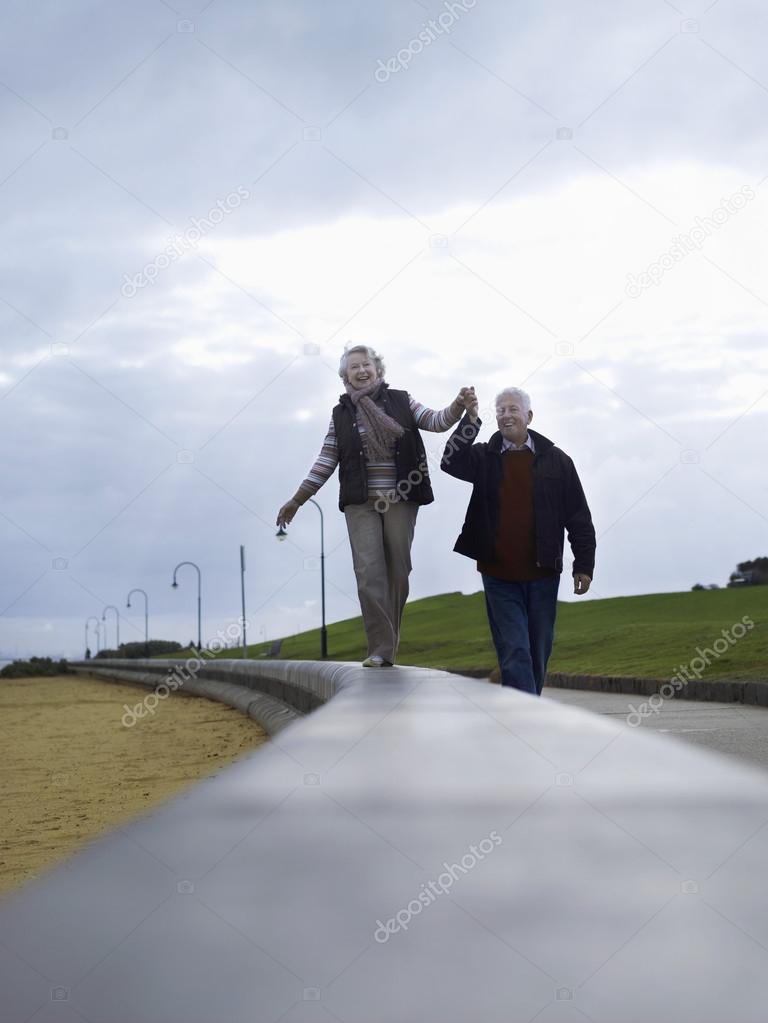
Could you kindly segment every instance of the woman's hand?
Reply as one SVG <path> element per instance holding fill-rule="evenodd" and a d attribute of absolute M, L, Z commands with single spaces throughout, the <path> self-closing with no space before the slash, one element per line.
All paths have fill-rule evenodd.
<path fill-rule="evenodd" d="M 479 403 L 473 386 L 462 387 L 456 399 L 458 403 L 462 405 L 469 414 L 472 421 L 477 420 L 479 413 Z"/>
<path fill-rule="evenodd" d="M 276 524 L 280 527 L 285 527 L 291 522 L 300 506 L 299 502 L 292 498 L 281 507 L 277 517 Z"/>

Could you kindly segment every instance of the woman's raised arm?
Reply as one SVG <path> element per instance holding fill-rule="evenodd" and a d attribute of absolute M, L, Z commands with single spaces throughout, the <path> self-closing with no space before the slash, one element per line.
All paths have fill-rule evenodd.
<path fill-rule="evenodd" d="M 416 401 L 409 395 L 410 407 L 418 428 L 431 432 L 445 432 L 460 421 L 466 407 L 466 402 L 474 396 L 474 389 L 470 387 L 462 387 L 457 396 L 450 405 L 440 410 L 433 410 Z"/>

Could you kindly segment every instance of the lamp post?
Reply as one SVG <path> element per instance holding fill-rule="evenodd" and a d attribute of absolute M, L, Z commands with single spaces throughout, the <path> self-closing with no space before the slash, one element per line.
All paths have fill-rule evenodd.
<path fill-rule="evenodd" d="M 319 503 L 312 498 L 308 499 L 318 510 L 320 514 L 321 562 L 321 614 L 322 618 L 321 633 L 321 656 L 324 660 L 328 656 L 327 641 L 326 614 L 325 596 L 324 537 L 324 518 L 322 509 Z"/>
<path fill-rule="evenodd" d="M 324 518 L 323 511 L 319 503 L 313 498 L 307 499 L 316 507 L 320 514 L 321 586 L 321 656 L 324 660 L 328 656 L 326 614 L 325 590 L 324 545 Z M 287 533 L 283 525 L 280 525 L 276 536 L 279 541 L 284 541 L 287 537 Z"/>
<path fill-rule="evenodd" d="M 96 623 L 95 633 L 96 631 L 96 652 L 98 653 L 100 649 L 100 643 L 99 620 L 97 617 L 92 615 L 85 621 L 85 637 L 86 651 L 89 647 L 88 640 L 88 630 L 90 622 L 93 621 Z"/>
<path fill-rule="evenodd" d="M 120 641 L 120 617 L 118 609 L 113 605 L 109 605 L 104 608 L 102 615 L 102 621 L 106 623 L 106 612 L 110 610 L 114 611 L 116 616 L 116 650 L 119 655 Z M 106 624 L 105 626 L 105 647 L 106 645 Z"/>
<path fill-rule="evenodd" d="M 241 585 L 241 608 L 242 616 L 241 620 L 242 626 L 242 658 L 247 658 L 246 618 L 245 595 L 245 547 L 241 543 L 240 548 Z"/>
<path fill-rule="evenodd" d="M 135 593 L 143 594 L 145 607 L 145 647 L 147 648 L 145 652 L 148 654 L 149 631 L 148 626 L 148 595 L 143 589 L 135 588 L 128 593 L 127 598 L 126 607 L 130 609 L 131 607 L 131 596 Z"/>
<path fill-rule="evenodd" d="M 201 630 L 201 572 L 199 567 L 196 563 L 189 561 L 185 561 L 178 564 L 174 569 L 172 587 L 178 589 L 177 573 L 180 568 L 185 566 L 189 566 L 193 568 L 197 571 L 198 581 L 197 610 L 198 632 L 198 651 L 202 649 Z"/>

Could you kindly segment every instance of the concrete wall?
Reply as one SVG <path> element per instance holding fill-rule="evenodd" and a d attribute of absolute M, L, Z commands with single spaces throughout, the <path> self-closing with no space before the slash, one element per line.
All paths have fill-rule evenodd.
<path fill-rule="evenodd" d="M 0 903 L 0 985 L 3 1023 L 211 1023 L 302 1023 L 340 1019 L 344 1023 L 529 1023 L 685 1023 L 764 1023 L 768 946 L 768 774 L 612 719 L 475 680 L 420 669 L 366 670 L 353 665 L 271 662 L 233 668 L 244 688 L 277 683 L 324 698 L 317 708 L 278 731 L 273 740 L 183 795 L 92 843 L 78 855 Z"/>

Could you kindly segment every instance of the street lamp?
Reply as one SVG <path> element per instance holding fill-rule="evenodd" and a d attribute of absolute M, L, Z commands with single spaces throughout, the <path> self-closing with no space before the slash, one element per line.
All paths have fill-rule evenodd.
<path fill-rule="evenodd" d="M 327 639 L 326 616 L 325 586 L 324 549 L 324 520 L 323 511 L 319 503 L 313 498 L 307 499 L 316 507 L 320 514 L 321 584 L 321 656 L 324 660 L 328 655 Z M 280 541 L 287 539 L 287 534 L 284 526 L 280 524 L 276 537 Z"/>
<path fill-rule="evenodd" d="M 99 652 L 100 644 L 99 619 L 95 616 L 91 615 L 85 622 L 85 639 L 86 651 L 89 647 L 88 638 L 88 630 L 90 622 L 93 621 L 96 623 L 95 633 L 96 631 L 96 651 Z"/>
<path fill-rule="evenodd" d="M 324 518 L 322 509 L 319 503 L 311 497 L 309 500 L 318 510 L 320 514 L 321 558 L 321 612 L 322 616 L 321 635 L 321 656 L 324 660 L 328 656 L 327 641 L 326 616 L 325 588 L 324 545 Z"/>
<path fill-rule="evenodd" d="M 246 569 L 245 560 L 245 549 L 244 545 L 240 545 L 241 586 L 242 631 L 242 658 L 247 658 L 246 618 L 245 595 L 245 573 Z"/>
<path fill-rule="evenodd" d="M 198 629 L 198 650 L 202 650 L 201 629 L 201 572 L 199 567 L 196 563 L 189 561 L 185 561 L 178 564 L 174 569 L 172 587 L 178 589 L 177 575 L 178 569 L 185 566 L 189 566 L 193 568 L 197 571 L 198 581 L 197 611 Z"/>
<path fill-rule="evenodd" d="M 117 644 L 116 649 L 119 655 L 120 641 L 120 617 L 118 609 L 113 605 L 109 605 L 104 608 L 101 621 L 106 622 L 106 612 L 110 610 L 114 611 L 116 616 L 116 636 Z M 105 626 L 105 647 L 106 645 L 106 624 Z"/>
<path fill-rule="evenodd" d="M 145 645 L 148 653 L 149 634 L 148 623 L 148 595 L 143 589 L 135 588 L 128 593 L 126 607 L 130 609 L 131 607 L 131 596 L 135 593 L 143 594 L 145 606 Z"/>

